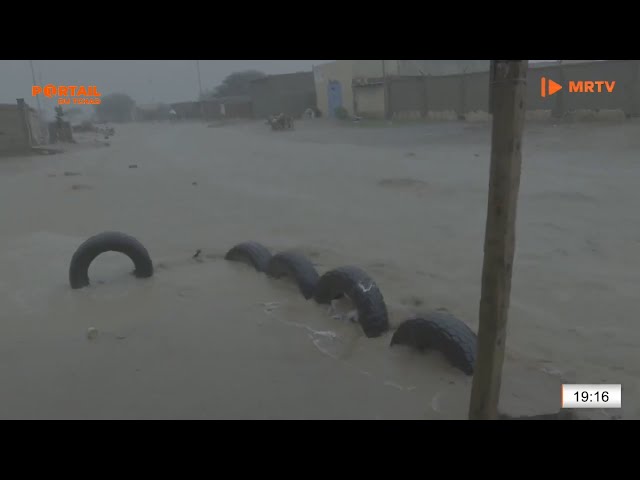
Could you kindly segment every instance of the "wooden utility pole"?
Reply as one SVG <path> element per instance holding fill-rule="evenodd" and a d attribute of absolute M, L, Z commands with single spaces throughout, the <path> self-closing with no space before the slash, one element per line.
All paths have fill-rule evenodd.
<path fill-rule="evenodd" d="M 495 73 L 495 68 L 496 62 L 492 60 L 491 62 L 490 60 L 489 82 L 489 98 L 488 113 L 491 114 L 493 113 L 492 108 L 493 110 L 493 93 L 494 89 L 493 88 Z"/>
<path fill-rule="evenodd" d="M 521 170 L 521 151 L 525 112 L 527 60 L 493 60 L 492 64 L 493 82 L 490 86 L 493 116 L 492 123 L 492 144 L 487 218 L 486 223 L 480 308 L 479 315 L 478 356 L 473 381 L 469 414 L 469 419 L 496 419 L 504 358 L 513 261 L 514 257 L 516 212 Z"/>

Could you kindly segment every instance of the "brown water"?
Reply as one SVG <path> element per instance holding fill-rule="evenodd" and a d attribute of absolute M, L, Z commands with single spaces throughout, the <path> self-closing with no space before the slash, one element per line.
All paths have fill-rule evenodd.
<path fill-rule="evenodd" d="M 275 251 L 296 247 L 311 256 L 321 273 L 338 265 L 355 264 L 367 270 L 381 287 L 395 325 L 412 313 L 444 307 L 477 328 L 489 147 L 486 125 L 445 124 L 383 129 L 336 128 L 311 122 L 292 132 L 273 133 L 260 124 L 210 128 L 200 124 L 119 126 L 109 148 L 80 148 L 62 155 L 0 160 L 1 215 L 4 227 L 0 240 L 0 354 L 0 418 L 466 418 L 471 381 L 435 353 L 422 355 L 402 347 L 388 348 L 390 336 L 367 340 L 357 326 L 331 317 L 326 308 L 307 301 L 292 286 L 221 259 L 227 249 L 239 241 L 258 240 Z M 640 244 L 636 156 L 640 148 L 637 124 L 622 126 L 599 125 L 531 126 L 526 137 L 508 350 L 501 404 L 504 411 L 516 414 L 556 412 L 561 383 L 623 383 L 623 416 L 639 419 L 637 296 L 638 274 L 633 262 Z M 103 230 L 121 230 L 137 237 L 149 249 L 157 268 L 150 280 L 133 279 L 128 258 L 104 253 L 91 266 L 92 287 L 72 292 L 67 281 L 68 263 L 76 247 L 87 237 Z M 86 338 L 89 327 L 98 330 L 95 340 Z M 592 418 L 607 418 L 602 412 L 590 411 Z M 201 248 L 201 263 L 190 257 Z"/>

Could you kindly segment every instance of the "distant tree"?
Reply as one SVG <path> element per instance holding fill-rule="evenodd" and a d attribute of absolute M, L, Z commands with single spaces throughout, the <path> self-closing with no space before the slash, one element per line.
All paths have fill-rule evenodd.
<path fill-rule="evenodd" d="M 255 70 L 249 70 L 245 71 L 235 72 L 226 77 L 223 82 L 212 90 L 204 91 L 202 97 L 205 99 L 210 98 L 231 96 L 246 95 L 249 93 L 249 85 L 251 81 L 262 78 L 266 76 L 263 72 Z"/>
<path fill-rule="evenodd" d="M 79 116 L 83 113 L 83 109 L 80 107 L 72 107 L 65 110 L 64 115 L 68 118 L 75 118 Z"/>
<path fill-rule="evenodd" d="M 99 121 L 106 122 L 123 122 L 130 121 L 135 103 L 133 99 L 127 95 L 122 93 L 112 93 L 101 98 L 101 103 L 95 106 L 96 114 Z"/>

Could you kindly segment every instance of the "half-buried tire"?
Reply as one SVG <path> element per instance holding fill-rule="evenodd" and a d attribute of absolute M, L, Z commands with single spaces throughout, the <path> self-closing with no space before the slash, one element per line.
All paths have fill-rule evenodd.
<path fill-rule="evenodd" d="M 392 337 L 391 345 L 400 344 L 416 348 L 420 350 L 435 349 L 441 351 L 450 363 L 468 375 L 472 375 L 475 367 L 477 351 L 477 336 L 466 324 L 452 315 L 445 312 L 434 312 L 423 316 L 407 320 L 400 325 Z"/>
<path fill-rule="evenodd" d="M 371 338 L 381 336 L 389 327 L 387 309 L 382 294 L 377 285 L 369 275 L 358 267 L 350 266 L 344 266 L 329 271 L 320 277 L 316 287 L 314 298 L 318 303 L 325 304 L 344 295 L 348 297 L 356 306 L 358 313 L 358 320 L 361 325 L 366 336 Z"/>
<path fill-rule="evenodd" d="M 111 251 L 122 253 L 129 257 L 134 264 L 135 269 L 133 273 L 137 278 L 147 278 L 153 276 L 153 265 L 149 254 L 145 247 L 135 238 L 124 233 L 110 231 L 112 232 L 104 232 L 91 237 L 81 244 L 72 257 L 69 270 L 69 278 L 70 284 L 73 289 L 78 289 L 89 285 L 89 281 L 88 272 L 90 265 L 96 257 L 103 253 Z"/>
<path fill-rule="evenodd" d="M 316 286 L 319 280 L 319 276 L 314 266 L 310 260 L 302 254 L 291 251 L 277 253 L 272 257 L 267 266 L 266 273 L 270 276 L 274 278 L 290 277 L 294 279 L 305 299 L 309 299 L 313 298 Z"/>
<path fill-rule="evenodd" d="M 250 241 L 238 244 L 231 248 L 225 255 L 225 260 L 234 261 L 245 263 L 254 267 L 259 272 L 265 272 L 268 264 L 272 256 L 268 249 L 257 242 Z"/>

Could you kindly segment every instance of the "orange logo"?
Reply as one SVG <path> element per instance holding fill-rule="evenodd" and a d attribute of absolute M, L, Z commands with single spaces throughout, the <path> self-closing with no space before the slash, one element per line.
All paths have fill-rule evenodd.
<path fill-rule="evenodd" d="M 97 86 L 57 86 L 49 84 L 43 87 L 34 85 L 32 88 L 32 96 L 43 95 L 48 98 L 57 97 L 59 104 L 92 104 L 94 105 L 102 103 L 99 98 L 102 94 L 97 90 Z"/>
<path fill-rule="evenodd" d="M 541 96 L 543 97 L 550 96 L 556 93 L 563 88 L 561 85 L 550 79 L 548 79 L 548 88 L 546 84 L 547 79 L 545 77 L 541 77 Z"/>
<path fill-rule="evenodd" d="M 614 89 L 616 81 L 607 81 L 569 81 L 569 91 L 579 93 L 602 93 L 604 87 L 607 93 L 612 93 Z"/>
<path fill-rule="evenodd" d="M 569 81 L 569 93 L 612 93 L 615 87 L 616 81 Z M 551 79 L 546 79 L 545 77 L 541 77 L 541 96 L 544 97 L 553 95 L 564 87 Z"/>

